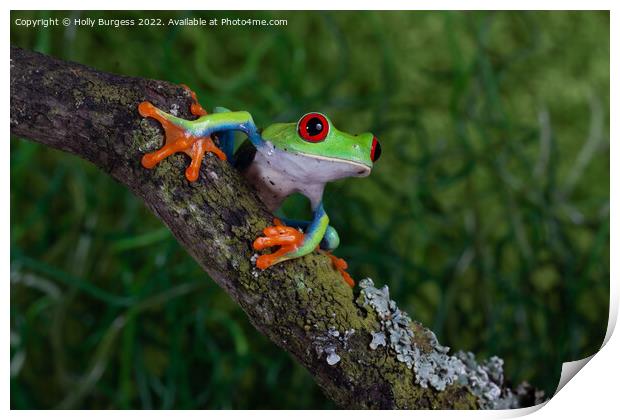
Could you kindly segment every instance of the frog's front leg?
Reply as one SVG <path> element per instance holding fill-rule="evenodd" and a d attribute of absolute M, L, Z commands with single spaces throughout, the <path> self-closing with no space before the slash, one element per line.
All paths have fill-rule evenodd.
<path fill-rule="evenodd" d="M 332 255 L 331 251 L 339 245 L 339 239 L 336 230 L 329 225 L 329 219 L 324 210 L 321 202 L 313 212 L 313 220 L 309 222 L 287 220 L 287 227 L 276 218 L 273 225 L 262 230 L 265 236 L 257 238 L 253 244 L 254 249 L 259 250 L 276 246 L 281 247 L 273 253 L 259 256 L 256 262 L 257 267 L 263 270 L 277 263 L 306 255 L 316 249 L 322 249 L 330 258 L 335 269 L 339 271 L 345 281 L 352 287 L 356 284 L 346 271 L 347 263 L 343 260 Z M 303 234 L 299 229 L 304 228 Z"/>
<path fill-rule="evenodd" d="M 319 245 L 319 250 L 329 257 L 331 259 L 332 265 L 341 275 L 347 284 L 354 288 L 355 282 L 351 276 L 347 272 L 348 265 L 345 260 L 334 255 L 332 253 L 339 245 L 340 241 L 338 233 L 333 227 L 328 225 L 324 235 Z M 298 228 L 305 229 L 311 222 L 283 218 L 284 223 L 288 226 Z"/>
<path fill-rule="evenodd" d="M 340 242 L 339 236 L 335 228 L 330 225 L 328 225 L 322 239 L 319 244 L 320 250 L 330 252 L 334 250 L 339 246 Z M 285 218 L 281 218 L 284 225 L 295 228 L 301 229 L 305 231 L 312 222 L 313 221 L 307 221 L 292 219 Z"/>
<path fill-rule="evenodd" d="M 271 254 L 261 255 L 256 262 L 257 267 L 261 269 L 265 269 L 280 262 L 303 256 L 311 252 L 318 247 L 327 229 L 329 223 L 329 219 L 323 207 L 321 202 L 313 211 L 313 220 L 308 225 L 303 233 L 297 228 L 283 225 L 277 218 L 273 226 L 268 227 L 263 230 L 265 236 L 257 238 L 253 244 L 254 249 L 259 250 L 275 246 L 280 246 L 280 249 Z"/>

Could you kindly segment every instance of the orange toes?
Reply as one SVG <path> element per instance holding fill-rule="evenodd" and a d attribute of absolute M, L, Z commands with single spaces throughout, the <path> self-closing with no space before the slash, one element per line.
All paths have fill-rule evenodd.
<path fill-rule="evenodd" d="M 152 169 L 159 161 L 154 155 L 153 157 L 153 153 L 148 153 L 143 156 L 141 160 L 141 164 L 146 168 L 148 169 Z"/>
<path fill-rule="evenodd" d="M 227 157 L 225 153 L 218 147 L 217 147 L 213 141 L 210 137 L 206 137 L 208 138 L 204 138 L 205 148 L 205 152 L 210 152 L 214 154 L 221 160 L 226 161 Z"/>
<path fill-rule="evenodd" d="M 180 84 L 185 90 L 189 92 L 192 98 L 193 102 L 190 106 L 190 111 L 193 115 L 197 116 L 201 116 L 208 115 L 206 111 L 198 102 L 196 93 L 186 85 L 184 84 Z"/>
<path fill-rule="evenodd" d="M 355 285 L 355 282 L 351 276 L 345 271 L 341 270 L 338 270 L 343 278 L 343 279 L 352 289 Z"/>
<path fill-rule="evenodd" d="M 264 236 L 257 238 L 253 243 L 254 250 L 261 250 L 272 247 L 279 246 L 280 248 L 273 253 L 259 256 L 255 264 L 259 269 L 263 270 L 281 261 L 284 256 L 295 251 L 303 244 L 304 238 L 304 234 L 296 228 L 285 226 L 276 218 L 273 226 L 266 227 L 263 231 Z"/>
<path fill-rule="evenodd" d="M 256 239 L 253 244 L 253 248 L 257 250 L 262 250 L 269 247 L 278 246 L 285 246 L 293 248 L 299 247 L 303 242 L 304 238 L 304 234 L 295 228 L 280 225 L 278 226 L 271 226 L 264 229 L 263 232 L 264 236 Z"/>
<path fill-rule="evenodd" d="M 268 268 L 278 262 L 278 258 L 283 255 L 285 254 L 283 253 L 279 253 L 279 251 L 272 254 L 262 255 L 258 257 L 256 261 L 256 265 L 259 269 L 264 270 Z"/>
<path fill-rule="evenodd" d="M 198 116 L 202 116 L 207 115 L 207 112 L 206 111 L 199 103 L 195 102 L 190 105 L 190 111 L 193 115 Z"/>
<path fill-rule="evenodd" d="M 258 237 L 253 243 L 253 249 L 258 250 L 262 250 L 271 246 L 272 246 L 271 242 L 271 238 L 265 237 Z"/>
<path fill-rule="evenodd" d="M 189 134 L 186 129 L 173 123 L 168 119 L 166 114 L 161 112 L 154 105 L 146 101 L 138 104 L 138 110 L 141 116 L 153 118 L 162 124 L 165 136 L 165 143 L 163 147 L 153 152 L 145 154 L 141 160 L 142 165 L 147 169 L 151 169 L 164 159 L 169 156 L 175 153 L 182 152 L 191 157 L 191 164 L 186 168 L 185 175 L 190 182 L 195 182 L 198 178 L 200 169 L 204 155 L 208 152 L 215 154 L 220 160 L 226 160 L 227 158 L 224 152 L 218 148 L 210 137 L 196 137 Z M 195 93 L 185 86 L 184 87 L 189 90 L 194 102 L 190 109 L 193 115 L 201 116 L 206 115 L 206 111 L 197 103 Z"/>
<path fill-rule="evenodd" d="M 156 113 L 156 109 L 150 102 L 144 101 L 139 104 L 138 109 L 139 112 L 142 117 L 149 117 L 155 114 Z"/>
<path fill-rule="evenodd" d="M 219 158 L 222 160 L 227 160 L 226 156 L 213 142 L 210 137 L 205 137 L 201 138 L 198 138 L 192 146 L 185 151 L 192 159 L 190 164 L 187 168 L 185 172 L 186 177 L 191 183 L 198 179 L 200 167 L 205 153 L 210 152 L 214 153 Z"/>
<path fill-rule="evenodd" d="M 345 271 L 348 267 L 347 262 L 343 259 L 335 256 L 328 252 L 326 254 L 331 260 L 333 266 L 341 275 L 346 283 L 351 287 L 355 287 L 355 282 L 351 276 Z"/>
<path fill-rule="evenodd" d="M 281 261 L 285 255 L 297 249 L 297 247 L 283 246 L 273 253 L 259 256 L 256 261 L 256 265 L 259 269 L 263 270 Z"/>
<path fill-rule="evenodd" d="M 192 163 L 186 168 L 185 175 L 187 180 L 191 182 L 193 182 L 197 180 L 199 176 L 199 165 L 195 165 L 193 160 Z"/>

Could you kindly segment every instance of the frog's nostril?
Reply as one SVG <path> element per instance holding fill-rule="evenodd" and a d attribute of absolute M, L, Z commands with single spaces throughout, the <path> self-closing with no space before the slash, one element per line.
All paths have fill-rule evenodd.
<path fill-rule="evenodd" d="M 373 162 L 376 162 L 379 158 L 381 154 L 381 147 L 376 137 L 373 136 L 373 139 L 371 148 L 370 157 Z"/>

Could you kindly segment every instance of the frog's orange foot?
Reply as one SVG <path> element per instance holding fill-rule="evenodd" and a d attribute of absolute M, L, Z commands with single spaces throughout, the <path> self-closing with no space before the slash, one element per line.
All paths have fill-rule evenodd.
<path fill-rule="evenodd" d="M 193 102 L 190 106 L 190 111 L 193 115 L 198 116 L 202 116 L 207 115 L 207 112 L 198 102 L 196 93 L 192 90 L 186 85 L 184 84 L 179 85 L 185 89 L 185 90 L 189 92 L 192 98 Z"/>
<path fill-rule="evenodd" d="M 335 256 L 329 252 L 324 253 L 331 259 L 332 265 L 341 275 L 346 283 L 351 287 L 355 287 L 355 282 L 351 276 L 345 271 L 348 267 L 347 262 L 343 259 Z"/>
<path fill-rule="evenodd" d="M 165 145 L 158 150 L 144 155 L 141 162 L 144 167 L 150 169 L 167 157 L 178 152 L 182 152 L 190 156 L 191 162 L 185 173 L 187 179 L 192 182 L 198 179 L 199 171 L 205 153 L 212 152 L 222 160 L 226 160 L 226 156 L 224 152 L 218 148 L 210 137 L 199 137 L 191 135 L 183 128 L 173 123 L 157 108 L 149 102 L 141 102 L 138 107 L 139 113 L 144 117 L 149 117 L 154 119 L 161 123 L 165 133 Z"/>
<path fill-rule="evenodd" d="M 274 219 L 274 226 L 269 226 L 262 231 L 265 236 L 257 238 L 253 243 L 254 250 L 262 250 L 270 247 L 279 246 L 280 248 L 273 253 L 259 256 L 256 261 L 256 265 L 259 269 L 263 270 L 279 262 L 284 260 L 286 255 L 294 253 L 303 243 L 304 239 L 304 233 L 295 228 L 283 225 L 278 219 Z"/>

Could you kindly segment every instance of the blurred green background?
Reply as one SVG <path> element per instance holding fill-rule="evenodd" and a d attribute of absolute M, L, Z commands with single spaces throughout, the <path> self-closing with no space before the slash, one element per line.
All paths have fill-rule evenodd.
<path fill-rule="evenodd" d="M 338 181 L 326 188 L 326 208 L 343 241 L 337 254 L 348 259 L 354 278 L 372 277 L 376 283 L 388 285 L 399 305 L 436 332 L 441 343 L 485 357 L 496 354 L 504 358 L 507 378 L 514 383 L 526 380 L 552 395 L 557 385 L 562 362 L 586 357 L 599 349 L 607 326 L 609 279 L 609 14 L 605 12 L 165 12 L 12 12 L 10 43 L 111 72 L 189 84 L 207 109 L 218 105 L 251 111 L 259 127 L 278 121 L 293 121 L 309 110 L 325 111 L 342 131 L 373 131 L 381 141 L 384 153 L 369 178 Z M 124 188 L 78 158 L 13 137 L 11 147 L 11 408 L 333 408 L 307 372 L 250 326 L 243 312 L 213 283 L 154 216 Z M 15 25 L 15 18 L 179 18 L 198 16 L 208 18 L 285 18 L 287 27 L 54 27 L 34 30 Z M 306 201 L 295 196 L 285 205 L 289 214 L 304 213 Z"/>

